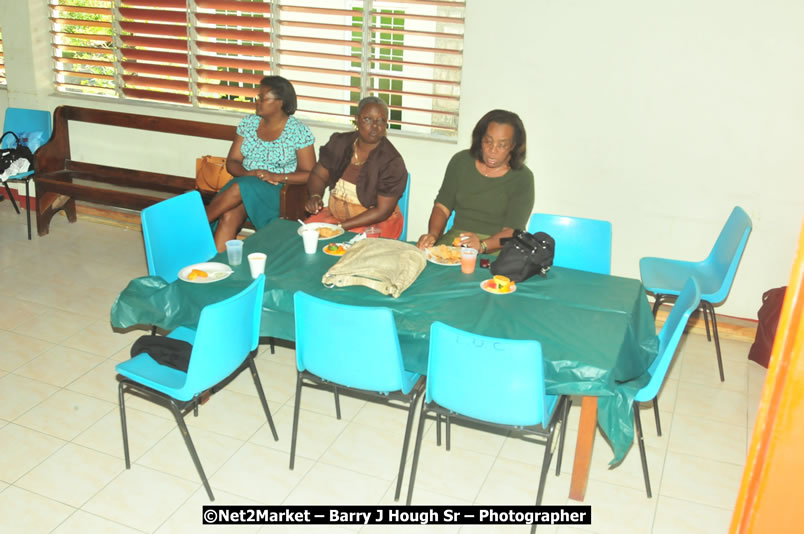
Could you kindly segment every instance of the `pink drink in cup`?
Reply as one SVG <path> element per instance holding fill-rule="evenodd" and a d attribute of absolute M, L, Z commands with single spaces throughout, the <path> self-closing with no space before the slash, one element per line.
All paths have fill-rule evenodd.
<path fill-rule="evenodd" d="M 381 229 L 377 226 L 370 226 L 366 227 L 365 232 L 367 238 L 379 238 L 381 234 Z"/>
<path fill-rule="evenodd" d="M 469 274 L 473 273 L 475 269 L 477 258 L 478 252 L 476 249 L 465 247 L 461 247 L 461 269 L 462 273 Z"/>

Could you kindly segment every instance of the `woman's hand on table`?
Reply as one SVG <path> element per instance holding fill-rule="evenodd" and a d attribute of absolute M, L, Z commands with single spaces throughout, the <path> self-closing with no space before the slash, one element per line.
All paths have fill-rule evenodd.
<path fill-rule="evenodd" d="M 435 243 L 437 239 L 437 236 L 430 234 L 423 234 L 419 239 L 417 243 L 417 248 L 424 249 L 432 247 Z"/>
<path fill-rule="evenodd" d="M 323 203 L 321 195 L 315 194 L 308 199 L 305 204 L 305 209 L 308 213 L 315 214 L 319 213 L 323 207 Z"/>

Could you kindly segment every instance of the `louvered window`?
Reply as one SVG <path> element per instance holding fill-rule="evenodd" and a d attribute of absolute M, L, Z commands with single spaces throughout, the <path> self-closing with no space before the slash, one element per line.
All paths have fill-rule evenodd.
<path fill-rule="evenodd" d="M 457 129 L 462 59 L 464 0 L 50 0 L 56 85 L 59 91 L 102 94 L 123 99 L 143 99 L 196 107 L 251 111 L 260 78 L 275 73 L 292 81 L 299 97 L 299 116 L 349 125 L 356 101 L 366 95 L 376 95 L 386 100 L 391 108 L 391 128 L 415 132 L 454 135 Z"/>

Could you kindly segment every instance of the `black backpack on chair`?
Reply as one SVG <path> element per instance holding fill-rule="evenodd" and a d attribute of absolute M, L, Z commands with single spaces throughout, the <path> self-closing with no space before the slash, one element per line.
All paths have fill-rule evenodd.
<path fill-rule="evenodd" d="M 520 230 L 515 230 L 512 238 L 503 239 L 504 245 L 496 260 L 491 264 L 490 268 L 492 275 L 503 275 L 515 282 L 523 281 L 536 274 L 545 277 L 553 263 L 555 248 L 555 241 L 549 234 L 542 232 L 537 232 L 533 234 Z"/>

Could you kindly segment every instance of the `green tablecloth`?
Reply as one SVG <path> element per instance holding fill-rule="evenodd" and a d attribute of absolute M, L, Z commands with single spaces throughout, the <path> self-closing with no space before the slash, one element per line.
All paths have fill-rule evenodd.
<path fill-rule="evenodd" d="M 261 334 L 294 341 L 293 293 L 298 290 L 336 302 L 369 306 L 388 306 L 394 312 L 406 369 L 426 374 L 429 328 L 435 319 L 478 334 L 515 339 L 536 339 L 542 344 L 548 393 L 598 396 L 598 422 L 613 445 L 616 463 L 622 459 L 633 439 L 632 397 L 648 381 L 647 368 L 656 356 L 658 345 L 654 323 L 642 284 L 637 280 L 554 267 L 545 278 L 534 277 L 517 285 L 516 293 L 496 296 L 485 292 L 478 285 L 491 274 L 483 268 L 468 276 L 458 268 L 428 264 L 419 277 L 397 300 L 364 287 L 326 288 L 321 283 L 322 275 L 338 260 L 319 251 L 314 255 L 304 254 L 297 223 L 278 219 L 245 240 L 244 255 L 257 251 L 268 253 Z M 237 293 L 252 281 L 246 261 L 226 279 L 212 284 L 193 284 L 179 281 L 169 284 L 157 276 L 134 279 L 114 303 L 111 314 L 112 326 L 123 328 L 140 324 L 153 324 L 166 329 L 196 325 L 202 307 Z M 344 325 L 356 334 L 360 334 L 360 325 Z M 227 262 L 224 253 L 212 261 Z M 349 239 L 350 233 L 335 240 Z"/>

